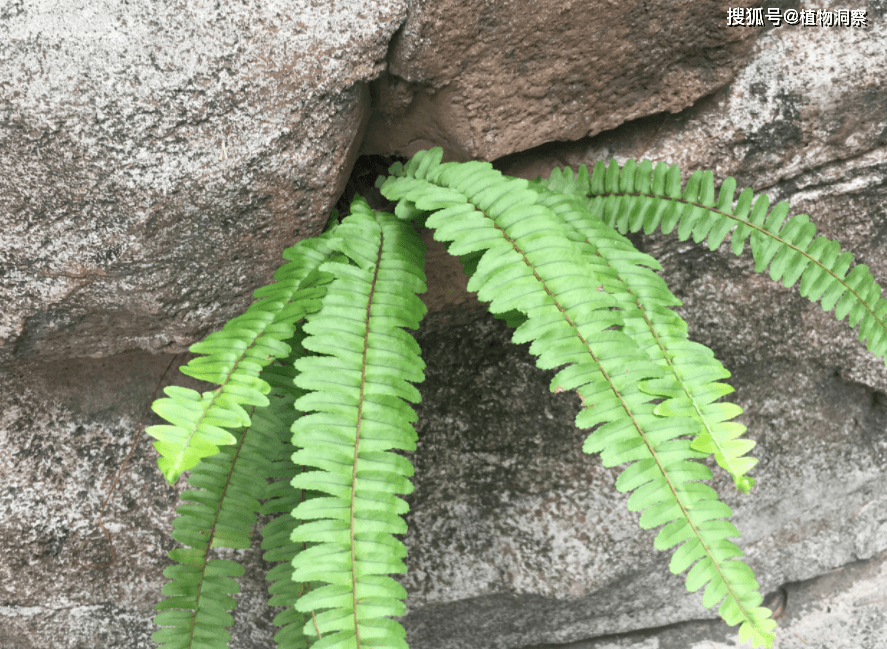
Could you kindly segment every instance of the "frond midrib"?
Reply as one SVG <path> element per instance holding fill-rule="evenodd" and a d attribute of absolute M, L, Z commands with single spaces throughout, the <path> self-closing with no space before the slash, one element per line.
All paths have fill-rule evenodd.
<path fill-rule="evenodd" d="M 687 388 L 686 383 L 679 375 L 673 361 L 673 355 L 663 343 L 652 320 L 648 317 L 648 313 L 638 296 L 620 276 L 617 270 L 604 256 L 600 255 L 607 265 L 616 271 L 616 278 L 622 282 L 624 291 L 635 297 L 635 303 L 639 312 L 646 322 L 650 332 L 662 352 L 665 359 L 682 390 L 689 399 L 698 415 L 698 420 L 706 430 L 721 453 L 725 463 L 732 466 L 729 456 L 724 451 L 717 437 L 707 421 L 701 409 L 693 395 Z M 732 476 L 739 476 L 737 471 L 728 467 L 724 467 Z M 586 238 L 586 243 L 590 243 Z"/>
<path fill-rule="evenodd" d="M 247 356 L 248 352 L 256 346 L 258 342 L 267 332 L 261 331 L 253 340 L 242 352 L 238 358 L 236 359 L 232 368 L 225 376 L 224 382 L 219 383 L 219 387 L 211 391 L 212 397 L 198 419 L 194 423 L 186 442 L 179 451 L 175 466 L 179 467 L 186 451 L 191 445 L 191 441 L 198 433 L 201 423 L 208 417 L 211 410 L 224 391 L 224 388 L 230 383 L 232 378 L 238 369 L 240 364 Z"/>
<path fill-rule="evenodd" d="M 369 348 L 370 316 L 377 283 L 381 256 L 384 246 L 384 228 L 380 228 L 380 241 L 378 249 L 377 260 L 373 273 L 369 297 L 366 308 L 365 329 L 361 362 L 361 374 L 359 392 L 352 472 L 352 481 L 350 501 L 350 546 L 353 613 L 355 629 L 355 639 L 357 649 L 361 649 L 360 635 L 358 621 L 357 575 L 356 571 L 357 567 L 355 551 L 355 513 L 360 440 L 363 420 L 363 410 L 366 381 L 367 357 Z"/>

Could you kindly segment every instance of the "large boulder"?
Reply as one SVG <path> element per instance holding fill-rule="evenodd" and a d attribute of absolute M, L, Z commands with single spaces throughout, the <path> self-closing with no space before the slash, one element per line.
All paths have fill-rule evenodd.
<path fill-rule="evenodd" d="M 407 0 L 372 0 L 358 4 L 304 0 L 284 4 L 261 2 L 181 5 L 177 2 L 132 3 L 125 0 L 65 2 L 42 1 L 10 4 L 0 11 L 0 98 L 4 110 L 0 126 L 0 248 L 3 252 L 0 295 L 5 303 L 0 321 L 0 360 L 29 354 L 47 357 L 102 356 L 132 349 L 178 352 L 246 307 L 252 289 L 269 281 L 283 248 L 322 231 L 356 158 L 370 110 L 368 82 L 380 75 L 391 36 L 406 18 Z"/>

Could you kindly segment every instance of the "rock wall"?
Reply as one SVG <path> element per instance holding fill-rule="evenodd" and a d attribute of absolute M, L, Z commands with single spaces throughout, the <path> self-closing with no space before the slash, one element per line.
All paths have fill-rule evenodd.
<path fill-rule="evenodd" d="M 359 154 L 401 155 L 439 144 L 450 159 L 487 159 L 507 173 L 532 178 L 558 166 L 643 156 L 727 176 L 809 214 L 821 233 L 841 241 L 883 284 L 887 279 L 887 7 L 883 2 L 779 4 L 778 9 L 866 9 L 868 27 L 726 27 L 727 2 L 536 2 L 532 14 L 506 2 L 249 2 L 232 5 L 80 1 L 12 3 L 0 10 L 0 400 L 0 649 L 154 647 L 150 640 L 178 491 L 162 481 L 150 441 L 137 433 L 155 388 L 172 383 L 200 387 L 175 371 L 190 358 L 183 350 L 248 305 L 252 290 L 268 281 L 283 248 L 321 230 Z M 430 312 L 417 336 L 428 364 L 419 411 L 416 490 L 410 498 L 406 627 L 412 648 L 576 649 L 730 647 L 736 636 L 667 570 L 669 553 L 658 553 L 612 486 L 616 473 L 580 451 L 586 433 L 573 428 L 578 399 L 548 392 L 550 377 L 465 290 L 460 268 L 427 235 Z M 777 647 L 877 647 L 887 644 L 887 367 L 867 353 L 846 324 L 754 270 L 749 258 L 660 235 L 632 235 L 637 246 L 660 260 L 693 339 L 710 346 L 728 369 L 760 462 L 754 473 L 759 484 L 750 496 L 738 495 L 718 469 L 713 484 L 734 511 L 744 549 L 781 624 Z M 238 552 L 246 564 L 231 647 L 271 648 L 274 631 L 260 551 Z"/>

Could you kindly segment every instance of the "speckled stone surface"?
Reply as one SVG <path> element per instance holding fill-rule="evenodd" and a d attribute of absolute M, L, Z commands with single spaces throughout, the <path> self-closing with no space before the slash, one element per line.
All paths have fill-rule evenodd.
<path fill-rule="evenodd" d="M 16 356 L 101 356 L 133 349 L 180 351 L 246 307 L 251 291 L 269 280 L 284 247 L 321 232 L 351 170 L 371 108 L 368 83 L 384 69 L 389 38 L 406 18 L 407 0 L 372 0 L 360 3 L 301 0 L 226 3 L 162 1 L 142 4 L 119 0 L 34 1 L 0 5 L 0 301 L 0 363 Z"/>
<path fill-rule="evenodd" d="M 536 0 L 529 12 L 522 1 L 441 0 L 413 3 L 406 23 L 392 41 L 388 71 L 378 81 L 379 108 L 372 116 L 364 151 L 409 156 L 421 149 L 440 145 L 455 160 L 478 159 L 491 160 L 548 142 L 574 140 L 616 127 L 628 120 L 666 111 L 676 113 L 729 82 L 748 56 L 760 27 L 730 30 L 723 28 L 727 3 L 717 0 L 672 1 Z"/>
<path fill-rule="evenodd" d="M 473 319 L 455 311 L 428 317 L 428 332 L 418 334 L 427 366 L 419 414 L 415 485 L 407 537 L 409 573 L 401 580 L 410 594 L 404 623 L 414 648 L 518 647 L 575 642 L 714 617 L 667 567 L 671 555 L 652 548 L 656 531 L 642 531 L 613 484 L 620 470 L 602 468 L 599 458 L 582 454 L 580 445 L 588 433 L 571 425 L 580 405 L 574 393 L 550 394 L 552 372 L 537 370 L 525 346 L 510 345 L 507 326 L 478 311 Z M 799 326 L 789 337 L 806 341 L 806 358 L 789 361 L 780 357 L 781 347 L 753 362 L 738 366 L 726 361 L 736 392 L 729 398 L 746 410 L 740 418 L 758 444 L 752 454 L 761 460 L 753 473 L 760 483 L 748 497 L 737 493 L 728 475 L 713 465 L 715 488 L 729 506 L 744 537 L 739 541 L 765 592 L 778 599 L 779 589 L 882 554 L 887 548 L 887 521 L 881 513 L 887 506 L 887 412 L 881 392 L 840 376 L 846 366 L 818 360 L 814 341 Z M 740 276 L 735 278 L 736 292 L 720 304 L 725 310 L 744 301 L 757 287 Z M 786 306 L 775 300 L 747 325 L 752 328 L 780 315 Z M 731 637 L 726 625 L 704 623 L 702 639 Z M 808 627 L 816 622 L 792 596 L 790 608 Z M 859 592 L 876 588 L 880 558 Z M 687 313 L 692 338 L 706 314 Z M 884 611 L 875 601 L 866 614 L 882 620 Z"/>

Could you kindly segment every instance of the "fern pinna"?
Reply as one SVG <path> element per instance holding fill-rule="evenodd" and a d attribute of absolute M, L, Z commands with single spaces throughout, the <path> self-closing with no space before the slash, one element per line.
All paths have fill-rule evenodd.
<path fill-rule="evenodd" d="M 426 310 L 416 295 L 424 291 L 423 247 L 409 221 L 421 217 L 470 273 L 469 289 L 515 328 L 513 342 L 528 342 L 540 368 L 558 369 L 551 390 L 575 390 L 584 402 L 575 424 L 593 429 L 582 450 L 601 454 L 604 466 L 624 466 L 615 483 L 646 530 L 663 526 L 654 542 L 659 550 L 675 548 L 669 567 L 676 575 L 689 569 L 685 584 L 738 629 L 741 641 L 770 648 L 776 623 L 762 603 L 757 581 L 733 540 L 741 534 L 728 519 L 732 512 L 705 482 L 713 473 L 701 460 L 711 455 L 745 494 L 754 486 L 752 447 L 736 417 L 742 409 L 719 399 L 733 391 L 723 380 L 730 375 L 705 346 L 687 340 L 687 325 L 671 308 L 681 304 L 657 274 L 657 261 L 635 249 L 623 233 L 660 229 L 717 248 L 732 230 L 731 247 L 737 255 L 750 235 L 755 268 L 790 287 L 800 278 L 802 294 L 860 326 L 860 336 L 879 357 L 887 351 L 886 302 L 864 265 L 848 271 L 853 257 L 816 232 L 804 214 L 785 222 L 789 207 L 782 202 L 768 213 L 768 199 L 745 190 L 734 205 L 735 181 L 726 179 L 716 200 L 712 174 L 696 172 L 682 191 L 678 167 L 644 161 L 559 171 L 533 182 L 505 177 L 486 163 L 441 163 L 441 149 L 419 153 L 404 166 L 396 163 L 378 184 L 385 197 L 397 202 L 394 215 L 375 212 L 358 196 L 342 223 L 285 251 L 286 263 L 247 312 L 190 349 L 201 354 L 182 371 L 220 386 L 204 394 L 173 387 L 153 407 L 170 425 L 151 427 L 164 475 L 173 484 L 183 471 L 192 471 L 172 536 L 190 548 L 173 550 L 157 624 L 165 627 L 153 636 L 165 648 L 226 646 L 240 567 L 230 559 L 210 558 L 211 547 L 246 548 L 257 513 L 276 515 L 262 530 L 266 561 L 280 562 L 269 572 L 271 605 L 286 607 L 275 619 L 278 646 L 351 649 L 406 646 L 404 628 L 392 618 L 404 614 L 405 590 L 388 575 L 405 572 L 404 521 L 413 466 L 400 452 L 415 450 L 414 411 L 423 375 L 418 346 L 405 328 L 417 329 Z"/>

